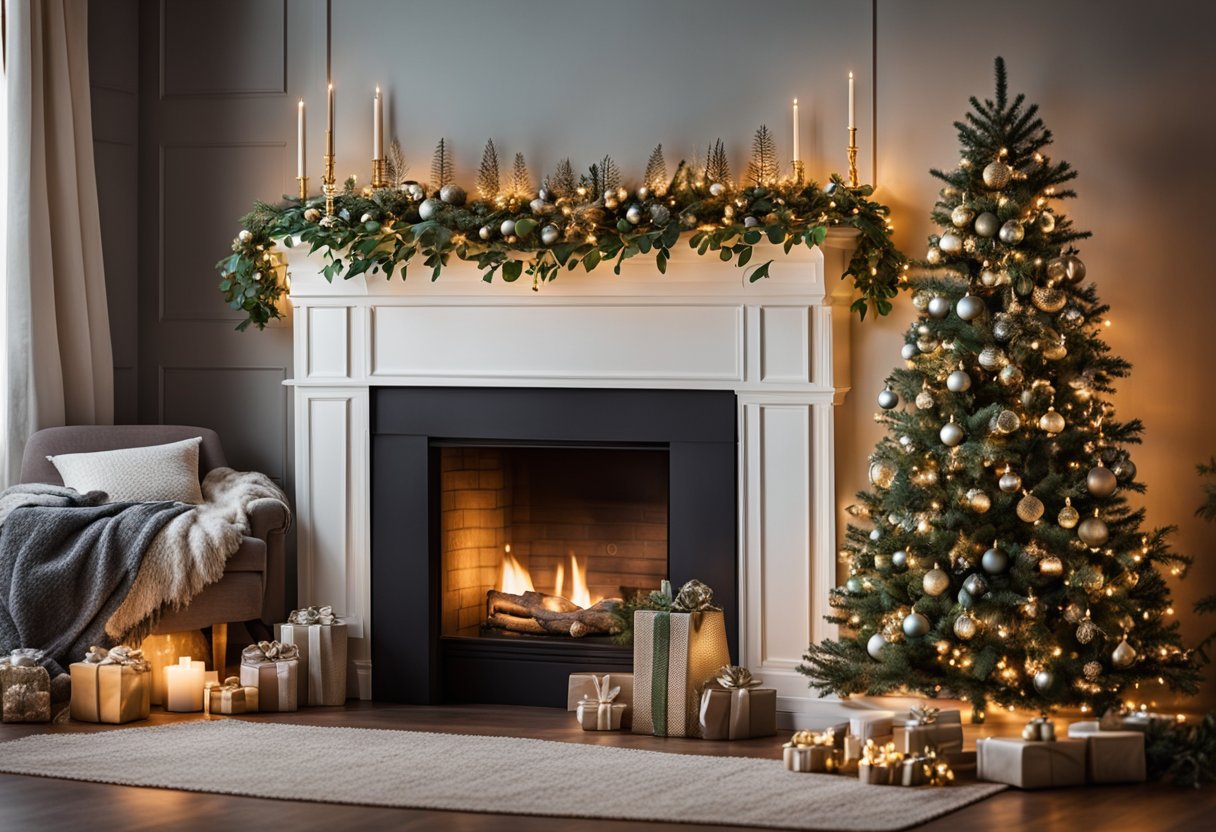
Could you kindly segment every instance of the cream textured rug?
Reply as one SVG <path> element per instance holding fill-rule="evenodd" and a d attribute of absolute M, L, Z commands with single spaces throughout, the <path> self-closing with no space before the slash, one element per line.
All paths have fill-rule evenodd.
<path fill-rule="evenodd" d="M 274 724 L 228 719 L 89 733 L 42 734 L 0 744 L 0 771 L 108 783 L 252 796 L 379 806 L 646 821 L 656 820 L 811 830 L 899 830 L 930 820 L 1001 791 L 1004 786 L 988 784 L 911 788 L 860 785 L 853 777 L 789 773 L 777 759 L 715 757 L 514 738 Z"/>

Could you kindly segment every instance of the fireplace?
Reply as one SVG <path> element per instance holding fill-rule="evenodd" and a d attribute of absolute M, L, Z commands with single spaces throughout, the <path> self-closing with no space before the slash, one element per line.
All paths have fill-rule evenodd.
<path fill-rule="evenodd" d="M 737 397 L 721 391 L 496 389 L 492 388 L 386 388 L 372 391 L 372 587 L 376 700 L 418 703 L 470 702 L 564 706 L 567 674 L 580 669 L 630 670 L 633 650 L 606 626 L 612 600 L 655 590 L 668 577 L 676 584 L 695 577 L 712 585 L 727 615 L 732 648 L 737 650 Z M 525 597 L 547 607 L 534 617 L 510 605 L 495 607 L 495 599 Z"/>

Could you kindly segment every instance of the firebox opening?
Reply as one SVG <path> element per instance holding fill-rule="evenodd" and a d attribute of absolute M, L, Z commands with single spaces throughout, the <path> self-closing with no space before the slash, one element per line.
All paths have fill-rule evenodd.
<path fill-rule="evenodd" d="M 668 573 L 669 455 L 667 445 L 587 446 L 449 442 L 434 442 L 440 460 L 441 562 L 441 633 L 447 637 L 494 637 L 607 638 L 608 611 L 614 600 L 657 589 Z M 519 605 L 519 597 L 526 597 L 533 608 L 545 611 L 534 615 Z"/>

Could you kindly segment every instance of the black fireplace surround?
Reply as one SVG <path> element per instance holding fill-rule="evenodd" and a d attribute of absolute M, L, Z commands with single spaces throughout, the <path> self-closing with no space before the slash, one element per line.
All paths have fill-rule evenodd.
<path fill-rule="evenodd" d="M 417 704 L 464 702 L 565 706 L 567 674 L 577 670 L 632 670 L 631 648 L 570 638 L 527 639 L 441 638 L 440 584 L 439 446 L 462 442 L 584 447 L 655 447 L 669 451 L 668 570 L 674 587 L 696 577 L 714 588 L 716 601 L 725 611 L 731 654 L 738 655 L 737 498 L 737 400 L 730 391 L 385 387 L 371 390 L 372 531 L 371 554 L 373 696 L 376 700 Z"/>

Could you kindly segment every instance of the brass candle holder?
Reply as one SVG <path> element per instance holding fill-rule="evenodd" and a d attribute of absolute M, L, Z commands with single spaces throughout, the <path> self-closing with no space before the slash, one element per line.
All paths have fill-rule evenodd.
<path fill-rule="evenodd" d="M 388 187 L 387 174 L 387 166 L 385 157 L 372 158 L 372 169 L 371 186 L 373 190 Z"/>
<path fill-rule="evenodd" d="M 296 179 L 299 184 L 299 197 L 302 202 L 306 200 L 308 195 L 308 184 L 309 178 L 306 176 L 297 176 Z"/>
<path fill-rule="evenodd" d="M 856 127 L 849 127 L 849 144 L 847 149 L 849 165 L 849 186 L 856 189 L 860 185 L 858 177 L 857 162 Z"/>
<path fill-rule="evenodd" d="M 325 219 L 332 223 L 335 213 L 335 199 L 337 191 L 335 183 L 334 170 L 334 157 L 327 153 L 324 157 L 324 172 L 322 182 L 322 193 L 325 199 Z"/>
<path fill-rule="evenodd" d="M 797 185 L 802 185 L 804 181 L 804 163 L 800 160 L 794 160 L 792 163 L 793 178 Z"/>

